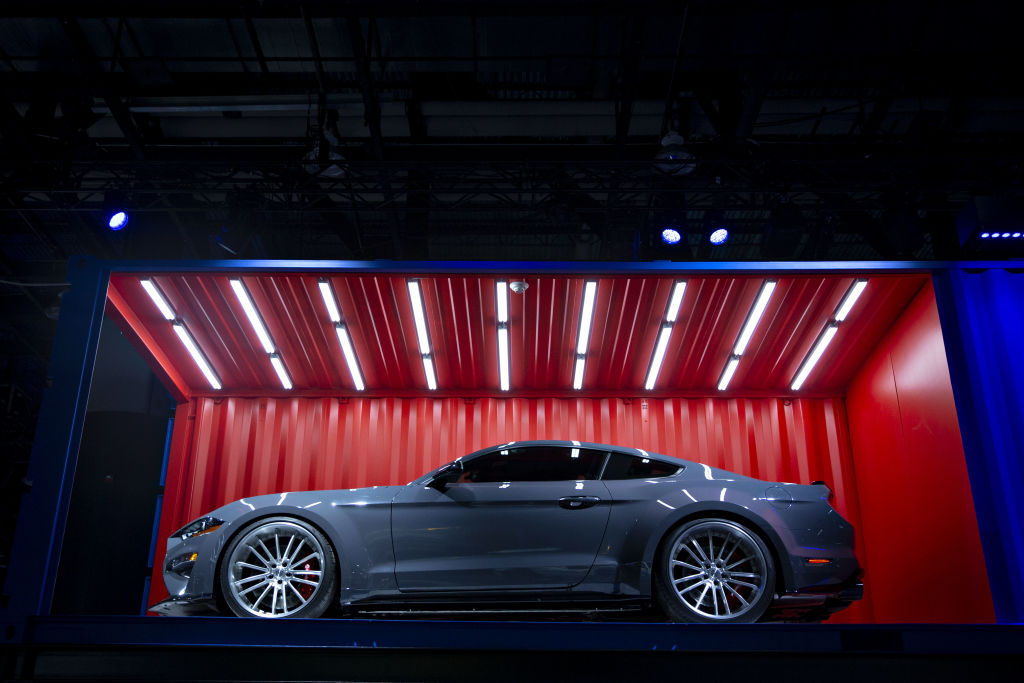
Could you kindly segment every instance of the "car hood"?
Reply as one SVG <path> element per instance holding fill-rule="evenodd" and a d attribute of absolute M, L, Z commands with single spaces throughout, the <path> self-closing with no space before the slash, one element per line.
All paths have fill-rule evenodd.
<path fill-rule="evenodd" d="M 374 486 L 362 488 L 291 492 L 286 492 L 247 497 L 234 501 L 214 510 L 207 514 L 224 521 L 229 521 L 258 510 L 272 507 L 281 509 L 300 508 L 315 511 L 319 508 L 360 507 L 371 505 L 388 504 L 404 486 Z"/>

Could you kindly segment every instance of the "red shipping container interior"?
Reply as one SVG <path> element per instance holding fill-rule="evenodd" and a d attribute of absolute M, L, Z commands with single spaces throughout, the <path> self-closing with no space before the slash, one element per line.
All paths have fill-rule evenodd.
<path fill-rule="evenodd" d="M 655 391 L 642 389 L 675 279 L 645 275 L 529 277 L 527 293 L 509 298 L 510 392 L 498 390 L 495 276 L 363 274 L 154 274 L 152 279 L 203 351 L 224 387 L 213 391 L 138 281 L 147 275 L 115 274 L 111 279 L 108 310 L 179 401 L 159 529 L 161 540 L 191 519 L 237 498 L 276 492 L 400 484 L 460 455 L 500 442 L 547 438 L 587 440 L 635 447 L 693 460 L 763 479 L 805 483 L 823 479 L 835 490 L 835 506 L 858 529 L 858 554 L 866 570 L 866 599 L 832 618 L 838 622 L 994 622 L 994 616 L 932 288 L 928 275 L 866 273 L 868 287 L 800 392 L 789 390 L 792 379 L 856 275 L 773 275 L 778 286 L 726 392 L 715 388 L 764 275 L 686 276 L 687 287 Z M 284 391 L 229 284 L 241 276 L 296 386 Z M 323 278 L 335 294 L 365 376 L 367 390 L 356 392 L 318 286 Z M 593 330 L 582 391 L 572 391 L 572 376 L 584 283 L 598 281 Z M 427 390 L 406 283 L 411 276 L 420 281 L 439 388 Z M 153 575 L 150 605 L 166 597 L 158 566 Z"/>

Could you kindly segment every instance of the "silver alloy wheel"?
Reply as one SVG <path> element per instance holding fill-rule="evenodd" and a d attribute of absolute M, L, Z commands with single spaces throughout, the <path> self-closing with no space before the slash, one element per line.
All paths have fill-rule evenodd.
<path fill-rule="evenodd" d="M 240 607 L 254 616 L 265 617 L 286 617 L 298 612 L 316 596 L 323 582 L 324 550 L 319 540 L 303 526 L 289 521 L 273 521 L 250 530 L 236 545 L 229 559 L 228 585 L 232 596 Z"/>
<path fill-rule="evenodd" d="M 711 520 L 692 526 L 676 540 L 668 557 L 670 582 L 679 600 L 692 612 L 709 619 L 736 620 L 754 608 L 766 589 L 768 571 L 766 559 L 759 545 L 747 530 L 735 524 L 720 520 Z"/>

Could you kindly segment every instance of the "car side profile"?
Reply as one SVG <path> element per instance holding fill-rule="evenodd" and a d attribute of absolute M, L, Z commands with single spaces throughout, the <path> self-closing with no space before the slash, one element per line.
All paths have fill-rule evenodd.
<path fill-rule="evenodd" d="M 770 619 L 818 620 L 862 597 L 861 569 L 854 552 L 854 528 L 830 505 L 831 491 L 821 481 L 810 485 L 765 482 L 701 464 L 637 449 L 574 441 L 528 441 L 503 444 L 466 455 L 403 486 L 283 493 L 236 500 L 186 525 L 169 538 L 162 574 L 171 597 L 150 609 L 174 615 L 213 610 L 249 617 L 318 617 L 332 609 L 345 613 L 446 612 L 548 607 L 556 610 L 645 608 L 655 604 L 673 622 L 744 623 Z"/>

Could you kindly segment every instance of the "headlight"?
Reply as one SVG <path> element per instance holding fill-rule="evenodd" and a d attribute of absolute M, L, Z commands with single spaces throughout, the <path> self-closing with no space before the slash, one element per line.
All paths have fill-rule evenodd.
<path fill-rule="evenodd" d="M 172 536 L 185 540 L 191 537 L 211 532 L 220 527 L 224 521 L 211 516 L 207 516 L 194 521 L 175 532 Z"/>

